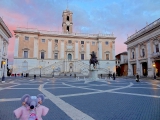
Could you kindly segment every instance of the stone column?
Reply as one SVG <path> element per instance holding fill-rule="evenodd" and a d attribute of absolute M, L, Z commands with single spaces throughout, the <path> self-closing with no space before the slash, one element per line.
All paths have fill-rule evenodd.
<path fill-rule="evenodd" d="M 100 41 L 98 41 L 98 59 L 101 60 L 102 58 L 102 42 Z"/>
<path fill-rule="evenodd" d="M 59 58 L 64 59 L 64 40 L 61 40 L 61 52 L 60 50 L 61 54 L 60 56 L 62 56 Z"/>
<path fill-rule="evenodd" d="M 140 64 L 138 58 L 139 60 L 139 44 L 136 48 L 136 73 L 140 73 Z"/>
<path fill-rule="evenodd" d="M 128 76 L 132 76 L 133 74 L 132 65 L 131 67 L 130 58 L 131 50 L 130 49 L 126 49 L 128 50 Z"/>
<path fill-rule="evenodd" d="M 112 59 L 115 60 L 115 41 L 112 41 Z"/>
<path fill-rule="evenodd" d="M 79 51 L 78 41 L 75 41 L 75 59 L 77 59 L 78 61 Z"/>
<path fill-rule="evenodd" d="M 34 37 L 34 58 L 38 58 L 38 38 L 36 37 Z"/>
<path fill-rule="evenodd" d="M 142 65 L 142 63 L 140 63 L 140 76 L 143 76 Z"/>
<path fill-rule="evenodd" d="M 15 40 L 14 53 L 14 57 L 18 57 L 18 53 L 19 43 L 19 36 L 17 34 L 15 37 L 16 39 Z"/>
<path fill-rule="evenodd" d="M 147 55 L 148 59 L 147 57 L 148 62 L 147 66 L 148 64 L 148 76 L 151 77 L 153 76 L 153 70 L 151 58 L 151 46 L 150 42 L 151 42 L 150 39 L 147 43 Z"/>
<path fill-rule="evenodd" d="M 51 60 L 52 56 L 52 40 L 50 39 L 48 39 L 48 58 L 50 58 Z"/>
<path fill-rule="evenodd" d="M 90 57 L 90 43 L 91 42 L 87 41 L 86 50 L 86 59 L 88 59 L 89 61 Z"/>
<path fill-rule="evenodd" d="M 160 51 L 160 38 L 158 39 L 159 43 L 159 53 Z"/>

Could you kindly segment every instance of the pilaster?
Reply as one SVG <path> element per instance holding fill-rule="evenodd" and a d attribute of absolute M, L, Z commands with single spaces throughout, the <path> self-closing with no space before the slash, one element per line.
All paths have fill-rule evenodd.
<path fill-rule="evenodd" d="M 75 41 L 75 59 L 77 59 L 78 61 L 79 51 L 78 41 Z"/>
<path fill-rule="evenodd" d="M 91 42 L 87 41 L 86 50 L 86 59 L 88 59 L 89 61 L 90 57 L 90 43 Z"/>
<path fill-rule="evenodd" d="M 115 60 L 115 41 L 112 41 L 112 59 Z"/>
<path fill-rule="evenodd" d="M 61 40 L 61 59 L 64 59 L 64 40 Z"/>
<path fill-rule="evenodd" d="M 39 47 L 38 42 L 38 38 L 36 37 L 34 37 L 34 58 L 38 58 L 38 45 Z"/>
<path fill-rule="evenodd" d="M 139 44 L 136 48 L 136 72 L 139 73 L 140 73 L 140 64 L 138 58 L 139 60 Z"/>
<path fill-rule="evenodd" d="M 102 42 L 100 41 L 98 41 L 98 59 L 101 60 L 102 58 Z"/>
<path fill-rule="evenodd" d="M 18 57 L 18 55 L 19 49 L 18 51 L 19 45 L 19 36 L 17 34 L 15 37 L 15 44 L 14 53 L 14 57 Z"/>
<path fill-rule="evenodd" d="M 50 39 L 48 39 L 48 58 L 52 58 L 52 40 Z"/>
<path fill-rule="evenodd" d="M 151 77 L 153 76 L 153 71 L 152 73 L 153 70 L 151 58 L 151 46 L 150 41 L 151 43 L 150 39 L 147 43 L 147 57 L 148 65 L 147 63 L 148 67 L 148 76 Z M 154 47 L 155 47 L 155 46 L 154 45 Z"/>
<path fill-rule="evenodd" d="M 128 76 L 132 76 L 133 74 L 132 65 L 131 67 L 130 59 L 131 49 L 127 49 L 128 55 Z"/>

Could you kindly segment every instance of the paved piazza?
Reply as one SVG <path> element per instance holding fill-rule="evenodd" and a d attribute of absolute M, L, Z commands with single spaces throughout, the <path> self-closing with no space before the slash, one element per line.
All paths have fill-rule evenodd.
<path fill-rule="evenodd" d="M 94 81 L 90 82 L 85 79 L 81 79 L 77 80 L 73 78 L 37 78 L 37 80 L 33 80 L 32 78 L 21 78 L 19 77 L 15 78 L 11 77 L 6 79 L 6 83 L 4 84 L 0 83 L 0 120 L 16 120 L 13 114 L 13 110 L 21 106 L 20 99 L 24 94 L 36 95 L 42 92 L 46 97 L 46 99 L 43 105 L 44 105 L 50 109 L 48 115 L 42 118 L 45 120 L 160 120 L 160 82 L 156 80 L 142 80 L 138 83 L 131 79 L 127 79 L 117 78 L 115 81 L 111 79 L 102 79 L 98 81 Z"/>

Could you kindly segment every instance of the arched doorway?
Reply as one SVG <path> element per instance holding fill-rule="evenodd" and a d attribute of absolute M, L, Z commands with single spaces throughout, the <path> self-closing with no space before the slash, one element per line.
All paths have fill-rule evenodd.
<path fill-rule="evenodd" d="M 68 60 L 72 60 L 72 56 L 69 52 L 68 56 Z"/>

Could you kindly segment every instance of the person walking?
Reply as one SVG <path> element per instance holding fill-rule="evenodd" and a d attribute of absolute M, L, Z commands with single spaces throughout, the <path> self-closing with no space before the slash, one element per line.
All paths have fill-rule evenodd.
<path fill-rule="evenodd" d="M 113 80 L 115 80 L 115 73 L 113 73 L 113 74 L 112 77 L 113 75 Z"/>
<path fill-rule="evenodd" d="M 102 78 L 102 73 L 101 75 L 101 80 Z"/>
<path fill-rule="evenodd" d="M 139 74 L 137 72 L 136 78 L 136 82 L 140 82 L 139 79 Z"/>

